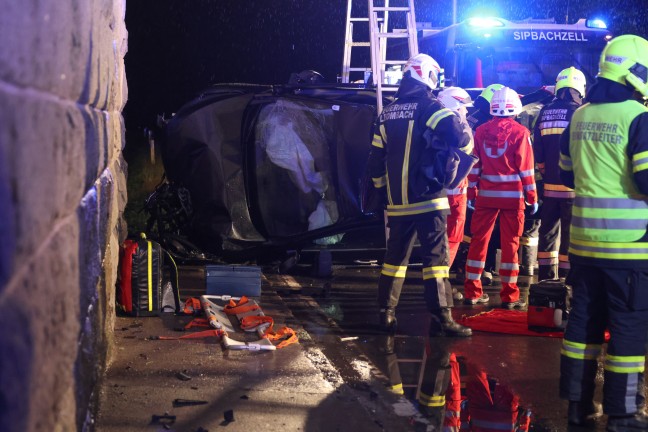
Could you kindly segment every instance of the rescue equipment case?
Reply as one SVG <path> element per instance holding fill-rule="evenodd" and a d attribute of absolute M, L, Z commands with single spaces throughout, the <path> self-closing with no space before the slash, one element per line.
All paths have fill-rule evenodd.
<path fill-rule="evenodd" d="M 251 266 L 225 265 L 206 265 L 205 271 L 206 291 L 206 295 L 228 295 L 238 297 L 244 296 L 251 297 L 261 297 L 261 267 Z"/>
<path fill-rule="evenodd" d="M 529 330 L 540 331 L 563 331 L 566 325 L 569 311 L 569 303 L 571 292 L 570 287 L 559 280 L 544 280 L 535 284 L 531 284 L 529 291 L 528 302 L 527 323 Z"/>
<path fill-rule="evenodd" d="M 117 292 L 118 305 L 126 314 L 134 316 L 156 316 L 163 312 L 180 312 L 180 304 L 177 268 L 173 259 L 156 241 L 147 240 L 144 235 L 139 239 L 127 239 L 120 249 L 120 265 Z M 170 280 L 163 284 L 165 258 L 169 261 Z"/>

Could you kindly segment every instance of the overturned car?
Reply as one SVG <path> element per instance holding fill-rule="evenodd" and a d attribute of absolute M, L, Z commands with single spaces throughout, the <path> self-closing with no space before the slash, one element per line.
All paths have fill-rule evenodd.
<path fill-rule="evenodd" d="M 167 178 L 176 187 L 186 189 L 190 195 L 191 210 L 179 232 L 203 250 L 224 257 L 256 256 L 262 251 L 291 250 L 316 245 L 343 245 L 352 241 L 350 232 L 370 232 L 378 234 L 360 235 L 368 244 L 374 242 L 377 247 L 384 247 L 382 210 L 371 195 L 373 189 L 365 171 L 376 113 L 375 92 L 362 86 L 317 84 L 302 79 L 286 85 L 259 85 L 227 84 L 213 86 L 185 105 L 170 119 L 162 121 L 162 155 Z"/>

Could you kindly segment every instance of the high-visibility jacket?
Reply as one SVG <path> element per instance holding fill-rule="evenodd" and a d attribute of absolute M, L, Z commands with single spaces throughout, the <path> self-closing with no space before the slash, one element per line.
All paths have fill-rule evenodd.
<path fill-rule="evenodd" d="M 537 203 L 536 187 L 534 175 L 534 160 L 529 131 L 510 117 L 495 117 L 478 128 L 474 137 L 474 155 L 480 158 L 468 177 L 469 182 L 468 199 L 473 199 L 477 195 L 476 206 L 505 209 L 525 209 L 525 201 L 530 204 Z"/>
<path fill-rule="evenodd" d="M 573 199 L 575 195 L 573 189 L 562 184 L 559 167 L 560 151 L 560 136 L 567 127 L 573 114 L 580 105 L 569 96 L 568 89 L 562 89 L 563 93 L 558 95 L 567 99 L 557 98 L 541 109 L 534 128 L 533 143 L 535 161 L 544 181 L 544 197 Z"/>
<path fill-rule="evenodd" d="M 645 134 L 646 130 L 639 131 L 643 144 L 638 145 L 630 140 L 631 126 L 640 115 L 646 118 L 647 108 L 632 99 L 615 103 L 587 103 L 574 113 L 568 131 L 568 144 L 562 139 L 560 166 L 562 170 L 573 173 L 576 196 L 572 211 L 570 254 L 577 257 L 608 260 L 627 264 L 628 260 L 648 260 L 648 242 L 645 238 L 648 227 L 648 196 L 640 192 L 635 181 L 636 175 L 648 169 L 648 151 Z"/>
<path fill-rule="evenodd" d="M 445 190 L 441 188 L 437 193 L 423 194 L 416 188 L 417 176 L 421 176 L 421 162 L 425 159 L 424 155 L 427 143 L 423 135 L 428 129 L 432 130 L 435 138 L 443 141 L 446 145 L 461 148 L 468 144 L 469 138 L 464 132 L 458 116 L 450 110 L 444 107 L 432 96 L 427 87 L 409 77 L 405 77 L 401 83 L 394 102 L 386 106 L 377 119 L 368 164 L 374 187 L 386 189 L 387 204 L 386 208 L 388 217 L 404 217 L 420 215 L 439 210 L 447 215 L 449 206 Z"/>
<path fill-rule="evenodd" d="M 472 154 L 474 146 L 473 134 L 472 130 L 467 122 L 467 120 L 461 119 L 461 124 L 465 133 L 468 135 L 469 139 L 468 143 L 460 149 L 467 154 Z M 446 189 L 447 196 L 450 200 L 450 196 L 463 195 L 467 193 L 468 180 L 467 177 L 454 189 Z"/>

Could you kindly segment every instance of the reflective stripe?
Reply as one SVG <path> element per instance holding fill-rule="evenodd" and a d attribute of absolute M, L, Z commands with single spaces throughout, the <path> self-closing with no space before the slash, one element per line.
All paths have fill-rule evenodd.
<path fill-rule="evenodd" d="M 554 184 L 545 183 L 544 188 L 545 192 L 549 190 L 554 191 L 573 191 L 573 189 L 561 184 L 560 185 Z"/>
<path fill-rule="evenodd" d="M 523 191 L 502 191 L 480 190 L 479 196 L 485 197 L 500 198 L 516 198 L 523 199 Z"/>
<path fill-rule="evenodd" d="M 569 261 L 569 259 L 568 255 L 566 255 L 560 254 L 559 256 L 559 260 L 562 261 Z"/>
<path fill-rule="evenodd" d="M 585 208 L 612 209 L 648 209 L 648 204 L 645 200 L 628 198 L 601 198 L 593 197 L 577 196 L 574 203 L 574 206 Z"/>
<path fill-rule="evenodd" d="M 518 279 L 518 277 L 517 275 L 513 275 L 509 276 L 500 275 L 500 280 L 501 282 L 510 283 L 517 283 Z"/>
<path fill-rule="evenodd" d="M 558 264 L 558 258 L 556 257 L 552 257 L 554 258 L 538 258 L 538 264 L 541 266 L 546 266 Z"/>
<path fill-rule="evenodd" d="M 153 263 L 152 246 L 152 242 L 147 240 L 147 255 L 148 259 L 147 259 L 148 293 L 148 311 L 153 311 L 153 269 L 152 267 Z"/>
<path fill-rule="evenodd" d="M 387 205 L 387 212 L 388 216 L 403 216 L 419 214 L 438 210 L 449 209 L 449 204 L 447 198 L 443 197 L 427 201 L 409 204 L 395 205 Z"/>
<path fill-rule="evenodd" d="M 570 262 L 560 261 L 559 264 L 559 269 L 565 269 L 569 270 L 571 267 Z"/>
<path fill-rule="evenodd" d="M 648 224 L 648 220 L 644 219 L 600 219 L 590 218 L 573 215 L 572 218 L 572 226 L 575 227 L 587 229 L 603 229 L 607 230 L 611 229 L 624 230 L 643 230 L 647 228 Z"/>
<path fill-rule="evenodd" d="M 645 356 L 620 356 L 606 355 L 605 359 L 604 368 L 605 370 L 618 373 L 643 373 L 646 361 Z"/>
<path fill-rule="evenodd" d="M 387 182 L 387 180 L 386 176 L 381 176 L 383 177 L 376 178 L 372 178 L 372 180 L 374 187 L 379 188 L 386 186 Z"/>
<path fill-rule="evenodd" d="M 481 168 L 472 168 L 470 172 L 470 174 L 477 175 L 479 175 L 481 172 Z"/>
<path fill-rule="evenodd" d="M 596 360 L 601 350 L 602 345 L 598 344 L 586 344 L 569 341 L 564 339 L 562 344 L 561 355 L 571 358 L 579 360 Z"/>
<path fill-rule="evenodd" d="M 565 129 L 564 127 L 560 128 L 556 127 L 557 128 L 553 128 L 541 129 L 541 136 L 550 135 L 557 135 L 562 134 Z"/>
<path fill-rule="evenodd" d="M 466 272 L 465 277 L 470 280 L 479 280 L 481 276 L 481 273 Z"/>
<path fill-rule="evenodd" d="M 648 169 L 648 151 L 644 151 L 636 154 L 632 157 L 633 172 L 636 172 Z"/>
<path fill-rule="evenodd" d="M 462 241 L 467 243 L 471 243 L 472 238 L 470 236 L 466 235 L 464 235 Z"/>
<path fill-rule="evenodd" d="M 373 136 L 372 145 L 378 148 L 384 148 L 383 142 L 381 136 L 377 134 L 374 134 Z"/>
<path fill-rule="evenodd" d="M 536 189 L 536 185 L 534 182 L 533 184 L 525 185 L 523 186 L 523 190 L 525 191 L 534 190 Z"/>
<path fill-rule="evenodd" d="M 446 194 L 449 195 L 463 195 L 467 193 L 467 188 L 465 187 L 458 187 L 460 188 L 450 189 L 446 189 Z"/>
<path fill-rule="evenodd" d="M 421 392 L 419 398 L 419 403 L 424 406 L 433 407 L 440 407 L 445 406 L 446 400 L 444 395 L 429 396 Z"/>
<path fill-rule="evenodd" d="M 452 111 L 446 108 L 443 108 L 436 112 L 430 117 L 426 123 L 426 126 L 432 129 L 435 129 L 439 122 L 443 119 L 449 116 L 453 116 L 454 114 Z"/>
<path fill-rule="evenodd" d="M 557 251 L 539 251 L 538 254 L 538 258 L 541 258 L 554 257 L 558 258 L 559 254 L 559 252 Z"/>
<path fill-rule="evenodd" d="M 519 182 L 520 180 L 520 176 L 516 175 L 483 175 L 482 174 L 481 179 L 490 181 L 491 182 L 501 183 L 502 182 Z"/>
<path fill-rule="evenodd" d="M 500 269 L 509 270 L 519 270 L 519 264 L 517 263 L 501 263 L 500 265 Z"/>
<path fill-rule="evenodd" d="M 648 259 L 648 242 L 617 243 L 607 242 L 594 242 L 575 239 L 571 237 L 570 241 L 569 252 L 579 256 L 583 256 L 595 258 L 620 259 Z"/>
<path fill-rule="evenodd" d="M 469 180 L 469 188 L 473 188 L 477 186 L 477 182 L 470 182 Z"/>
<path fill-rule="evenodd" d="M 573 171 L 573 165 L 570 157 L 561 153 L 560 156 L 559 165 L 560 169 L 564 170 L 565 171 Z"/>
<path fill-rule="evenodd" d="M 525 237 L 520 237 L 519 241 L 520 245 L 529 246 L 537 246 L 539 243 L 539 237 L 529 237 L 523 236 Z"/>
<path fill-rule="evenodd" d="M 384 263 L 382 269 L 381 274 L 392 277 L 397 278 L 406 278 L 407 265 L 401 266 L 397 266 Z"/>
<path fill-rule="evenodd" d="M 437 278 L 449 278 L 449 266 L 434 266 L 432 267 L 427 267 L 422 270 L 423 279 L 426 280 Z"/>
<path fill-rule="evenodd" d="M 554 121 L 542 121 L 540 124 L 540 128 L 566 128 L 569 124 L 569 122 L 564 120 L 558 120 Z"/>
<path fill-rule="evenodd" d="M 485 266 L 485 261 L 480 261 L 467 259 L 466 265 L 471 267 L 478 268 L 484 268 Z"/>
<path fill-rule="evenodd" d="M 404 153 L 403 162 L 401 173 L 401 194 L 403 206 L 409 204 L 409 196 L 408 192 L 409 188 L 409 163 L 412 141 L 412 132 L 414 124 L 414 121 L 408 121 L 408 129 Z"/>
<path fill-rule="evenodd" d="M 534 170 L 527 170 L 519 173 L 519 176 L 522 177 L 530 177 L 535 175 Z"/>
<path fill-rule="evenodd" d="M 571 191 L 559 191 L 545 190 L 544 192 L 544 196 L 546 197 L 559 198 L 575 198 L 575 192 Z"/>

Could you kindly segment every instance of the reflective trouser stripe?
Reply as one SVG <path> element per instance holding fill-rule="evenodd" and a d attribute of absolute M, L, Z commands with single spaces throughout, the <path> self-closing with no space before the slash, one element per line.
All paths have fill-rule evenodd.
<path fill-rule="evenodd" d="M 434 266 L 430 267 L 423 268 L 422 273 L 424 280 L 436 278 L 449 278 L 449 266 Z"/>
<path fill-rule="evenodd" d="M 615 356 L 606 354 L 605 359 L 604 369 L 611 372 L 628 374 L 629 373 L 643 373 L 645 365 L 645 356 Z"/>
<path fill-rule="evenodd" d="M 397 266 L 384 263 L 382 269 L 381 274 L 392 277 L 397 278 L 406 278 L 407 265 L 403 266 Z"/>
<path fill-rule="evenodd" d="M 440 407 L 445 406 L 445 395 L 436 395 L 430 396 L 425 394 L 421 392 L 419 398 L 419 403 L 424 406 L 433 407 Z"/>
<path fill-rule="evenodd" d="M 579 360 L 595 360 L 600 353 L 602 345 L 598 344 L 587 344 L 574 342 L 566 340 L 563 340 L 561 355 L 571 358 Z"/>
<path fill-rule="evenodd" d="M 389 391 L 395 394 L 399 395 L 403 395 L 404 393 L 404 392 L 402 384 L 403 383 L 398 384 L 388 387 Z"/>

